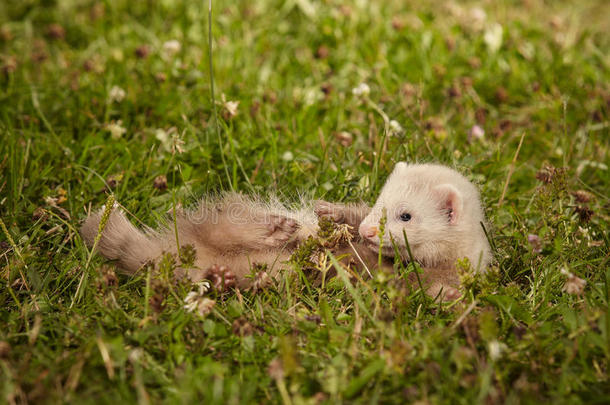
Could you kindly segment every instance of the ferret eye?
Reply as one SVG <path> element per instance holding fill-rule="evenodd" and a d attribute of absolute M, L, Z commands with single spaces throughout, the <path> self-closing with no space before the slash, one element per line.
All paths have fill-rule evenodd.
<path fill-rule="evenodd" d="M 407 222 L 411 220 L 411 214 L 407 213 L 402 213 L 400 216 L 401 221 Z"/>

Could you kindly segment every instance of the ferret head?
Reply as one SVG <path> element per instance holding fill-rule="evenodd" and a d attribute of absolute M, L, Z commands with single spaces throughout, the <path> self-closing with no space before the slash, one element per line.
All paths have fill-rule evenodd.
<path fill-rule="evenodd" d="M 466 205 L 478 205 L 480 210 L 478 191 L 468 180 L 454 170 L 444 166 L 429 164 L 409 164 L 401 162 L 397 164 L 387 181 L 370 213 L 362 222 L 359 229 L 360 236 L 376 252 L 381 248 L 382 255 L 394 257 L 394 244 L 397 246 L 402 257 L 409 259 L 404 236 L 405 233 L 414 259 L 424 265 L 433 265 L 441 263 L 453 263 L 460 253 L 455 251 L 465 233 L 471 230 L 473 219 L 478 222 L 478 218 L 473 218 L 471 207 Z M 385 230 L 380 244 L 380 220 L 386 218 Z"/>

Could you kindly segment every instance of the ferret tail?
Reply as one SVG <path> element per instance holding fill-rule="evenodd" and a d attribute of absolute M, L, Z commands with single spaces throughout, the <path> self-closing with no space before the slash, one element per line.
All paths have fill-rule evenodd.
<path fill-rule="evenodd" d="M 162 240 L 152 232 L 143 232 L 135 227 L 119 208 L 113 208 L 96 248 L 101 255 L 110 260 L 116 260 L 119 267 L 127 273 L 133 274 L 147 262 L 154 259 L 162 253 Z M 92 247 L 98 232 L 99 225 L 103 214 L 103 209 L 90 215 L 82 225 L 80 232 L 88 246 Z"/>

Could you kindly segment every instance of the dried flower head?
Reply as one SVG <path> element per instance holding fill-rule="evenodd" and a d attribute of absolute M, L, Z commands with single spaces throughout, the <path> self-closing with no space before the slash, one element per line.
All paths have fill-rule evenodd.
<path fill-rule="evenodd" d="M 277 358 L 274 358 L 269 364 L 267 371 L 269 376 L 275 380 L 280 380 L 284 378 L 284 370 L 283 365 L 281 359 Z"/>
<path fill-rule="evenodd" d="M 592 199 L 592 195 L 588 192 L 584 190 L 578 190 L 572 193 L 572 194 L 575 198 L 577 202 L 582 203 L 587 203 Z"/>
<path fill-rule="evenodd" d="M 335 133 L 335 137 L 342 146 L 346 147 L 350 146 L 353 142 L 353 135 L 350 133 L 346 131 L 342 131 Z"/>
<path fill-rule="evenodd" d="M 583 222 L 588 222 L 594 214 L 594 211 L 589 208 L 588 207 L 583 205 L 583 206 L 580 205 L 575 207 L 575 211 L 579 216 L 580 221 Z"/>
<path fill-rule="evenodd" d="M 100 272 L 102 277 L 101 280 L 104 286 L 107 287 L 116 287 L 118 284 L 118 279 L 114 270 L 114 267 L 109 265 L 105 265 L 100 268 Z"/>
<path fill-rule="evenodd" d="M 256 273 L 253 280 L 251 290 L 253 292 L 261 291 L 266 289 L 273 284 L 272 279 L 265 270 L 261 270 Z"/>
<path fill-rule="evenodd" d="M 584 291 L 586 285 L 586 281 L 583 279 L 578 277 L 566 269 L 562 267 L 561 272 L 566 277 L 566 281 L 564 285 L 563 290 L 569 294 L 576 295 L 581 295 Z"/>
<path fill-rule="evenodd" d="M 167 189 L 167 177 L 164 175 L 160 175 L 156 177 L 155 178 L 153 182 L 153 187 L 158 190 L 162 191 L 166 189 Z"/>
<path fill-rule="evenodd" d="M 66 33 L 64 28 L 60 25 L 56 23 L 53 23 L 48 26 L 46 31 L 46 35 L 51 39 L 56 40 L 60 40 L 65 38 Z"/>
<path fill-rule="evenodd" d="M 406 24 L 406 22 L 403 17 L 398 16 L 394 16 L 391 21 L 392 28 L 397 31 L 401 31 L 405 28 Z"/>
<path fill-rule="evenodd" d="M 542 251 L 541 242 L 539 236 L 534 234 L 529 234 L 527 238 L 529 243 L 532 247 L 532 252 L 536 253 L 540 253 Z"/>
<path fill-rule="evenodd" d="M 114 174 L 109 176 L 106 180 L 106 183 L 109 188 L 114 189 L 122 180 L 124 176 L 123 173 L 117 173 L 119 174 Z"/>
<path fill-rule="evenodd" d="M 418 90 L 417 86 L 411 83 L 407 82 L 401 86 L 401 93 L 404 97 L 409 99 L 412 98 L 417 95 L 418 91 Z"/>
<path fill-rule="evenodd" d="M 149 303 L 150 307 L 154 313 L 161 313 L 164 309 L 166 305 L 166 298 L 168 294 L 168 288 L 164 283 L 159 280 L 153 280 L 151 283 L 153 293 L 149 299 Z"/>
<path fill-rule="evenodd" d="M 16 71 L 18 66 L 17 59 L 15 56 L 11 55 L 9 56 L 0 57 L 1 62 L 1 68 L 2 72 L 6 74 L 10 74 Z"/>
<path fill-rule="evenodd" d="M 565 181 L 565 176 L 567 171 L 566 168 L 556 168 L 549 165 L 544 165 L 536 174 L 536 178 L 543 183 L 548 184 L 555 183 L 561 186 Z"/>
<path fill-rule="evenodd" d="M 503 103 L 507 101 L 509 96 L 509 95 L 508 91 L 503 87 L 501 86 L 496 89 L 495 93 L 495 97 L 496 99 L 499 103 Z"/>
<path fill-rule="evenodd" d="M 233 322 L 232 326 L 232 330 L 235 335 L 242 336 L 248 336 L 253 334 L 254 328 L 248 321 L 245 317 L 239 317 Z"/>
<path fill-rule="evenodd" d="M 34 211 L 32 215 L 32 220 L 37 221 L 37 220 L 41 220 L 43 222 L 47 220 L 48 218 L 48 214 L 45 209 L 41 207 L 37 207 Z"/>
<path fill-rule="evenodd" d="M 226 291 L 236 286 L 236 276 L 232 273 L 228 267 L 221 265 L 214 265 L 208 269 L 206 273 L 206 279 L 210 281 L 215 289 L 220 292 Z"/>
<path fill-rule="evenodd" d="M 135 50 L 135 54 L 137 58 L 143 59 L 147 58 L 151 51 L 149 46 L 145 44 L 138 46 Z"/>
<path fill-rule="evenodd" d="M 320 87 L 320 89 L 324 94 L 327 98 L 332 93 L 333 89 L 333 85 L 329 83 L 323 83 Z"/>
<path fill-rule="evenodd" d="M 462 94 L 462 92 L 460 88 L 457 84 L 453 84 L 452 86 L 448 88 L 447 93 L 447 95 L 451 98 L 457 98 L 457 99 L 461 98 Z"/>
<path fill-rule="evenodd" d="M 552 180 L 553 172 L 553 168 L 547 167 L 543 167 L 543 168 L 539 170 L 536 174 L 536 178 L 540 181 L 546 184 L 550 184 Z"/>
<path fill-rule="evenodd" d="M 71 217 L 70 213 L 65 209 L 58 205 L 68 200 L 64 197 L 66 196 L 60 194 L 60 196 L 58 197 L 46 196 L 44 199 L 45 203 L 51 207 L 57 209 L 60 213 L 65 219 L 70 219 Z"/>
<path fill-rule="evenodd" d="M 315 55 L 317 59 L 325 59 L 329 56 L 330 52 L 330 49 L 325 45 L 321 45 L 316 51 Z"/>

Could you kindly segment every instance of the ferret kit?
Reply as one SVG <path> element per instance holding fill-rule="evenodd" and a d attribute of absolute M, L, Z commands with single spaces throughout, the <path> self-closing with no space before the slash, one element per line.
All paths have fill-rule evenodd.
<path fill-rule="evenodd" d="M 459 298 L 456 262 L 466 257 L 476 271 L 485 271 L 491 260 L 491 250 L 482 225 L 485 220 L 478 189 L 461 174 L 448 167 L 435 164 L 411 164 L 400 162 L 394 167 L 373 207 L 362 204 L 342 204 L 319 201 L 303 202 L 299 209 L 290 209 L 277 200 L 231 193 L 215 199 L 204 199 L 193 209 L 178 212 L 170 224 L 155 229 L 137 229 L 119 208 L 113 208 L 96 246 L 97 251 L 107 259 L 114 260 L 122 271 L 132 275 L 146 264 L 154 261 L 164 253 L 178 253 L 178 246 L 192 245 L 195 252 L 194 267 L 176 271 L 195 282 L 208 278 L 211 270 L 222 266 L 230 271 L 238 287 L 247 289 L 253 282 L 252 269 L 255 264 L 266 267 L 268 276 L 278 277 L 282 271 L 290 271 L 289 259 L 302 243 L 318 234 L 320 217 L 329 219 L 352 230 L 351 234 L 334 253 L 343 256 L 352 256 L 351 262 L 361 269 L 374 270 L 378 267 L 380 254 L 384 259 L 382 265 L 391 268 L 397 254 L 405 261 L 414 260 L 422 266 L 424 284 L 428 294 L 435 296 L 442 292 L 445 299 Z M 104 209 L 87 217 L 80 230 L 88 246 L 93 246 Z"/>

